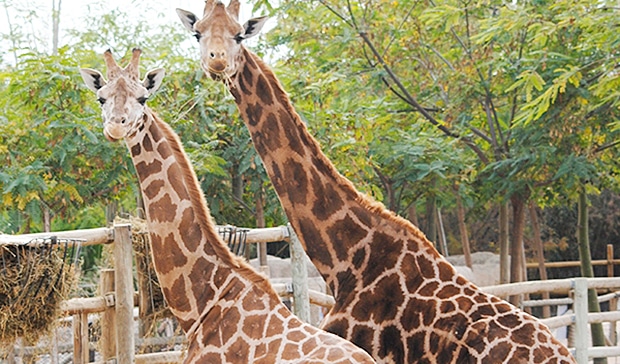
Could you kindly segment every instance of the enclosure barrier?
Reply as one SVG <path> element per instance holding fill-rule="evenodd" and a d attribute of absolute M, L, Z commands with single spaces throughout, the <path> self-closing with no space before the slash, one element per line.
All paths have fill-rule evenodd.
<path fill-rule="evenodd" d="M 61 303 L 60 310 L 64 316 L 72 316 L 74 341 L 73 350 L 73 364 L 89 363 L 88 314 L 98 313 L 102 315 L 101 328 L 100 349 L 103 363 L 177 363 L 183 358 L 183 352 L 176 351 L 142 354 L 135 354 L 135 332 L 133 322 L 133 310 L 138 300 L 137 294 L 133 291 L 132 251 L 131 228 L 130 224 L 119 224 L 111 228 L 100 228 L 70 231 L 19 235 L 0 235 L 0 244 L 27 244 L 31 246 L 39 244 L 36 239 L 55 237 L 59 239 L 71 239 L 69 245 L 76 244 L 87 246 L 113 243 L 114 270 L 105 269 L 101 271 L 99 296 L 88 298 L 74 298 Z M 245 243 L 288 241 L 291 245 L 291 261 L 293 265 L 293 281 L 291 285 L 275 284 L 274 288 L 283 297 L 293 297 L 294 311 L 299 316 L 308 318 L 309 303 L 330 307 L 334 304 L 333 297 L 308 289 L 307 280 L 303 275 L 306 271 L 304 253 L 298 240 L 290 227 L 280 226 L 271 228 L 234 230 L 236 234 L 243 234 Z"/>
<path fill-rule="evenodd" d="M 104 363 L 177 363 L 183 358 L 183 351 L 174 351 L 134 355 L 135 335 L 133 323 L 133 309 L 139 299 L 133 289 L 131 227 L 127 224 L 121 224 L 110 228 L 104 228 L 14 236 L 0 235 L 0 244 L 32 244 L 33 239 L 48 238 L 53 235 L 61 239 L 73 239 L 82 246 L 113 243 L 115 270 L 101 270 L 99 296 L 90 298 L 74 298 L 61 303 L 62 314 L 73 316 L 74 347 L 73 364 L 88 363 L 88 314 L 97 313 L 103 315 L 100 351 Z M 587 313 L 587 288 L 612 291 L 620 289 L 620 278 L 575 278 L 555 280 L 538 281 L 482 287 L 483 291 L 504 298 L 512 295 L 535 294 L 545 292 L 568 295 L 572 293 L 572 297 L 549 300 L 524 301 L 524 306 L 571 304 L 575 313 L 541 320 L 551 328 L 572 325 L 575 331 L 575 345 L 571 350 L 580 364 L 586 364 L 589 358 L 599 357 L 620 356 L 620 347 L 588 347 L 587 325 L 591 323 L 620 320 L 620 312 L 616 311 L 596 313 Z M 290 227 L 281 227 L 245 230 L 246 243 L 288 241 L 291 245 L 291 256 L 294 280 L 292 284 L 274 284 L 275 289 L 281 297 L 293 296 L 296 313 L 303 318 L 304 307 L 311 303 L 330 308 L 334 303 L 333 297 L 307 289 L 307 281 L 304 277 L 305 268 L 299 262 L 305 262 L 300 244 Z M 620 294 L 613 292 L 598 298 L 599 300 L 616 299 Z M 601 262 L 613 266 L 617 260 L 609 259 Z"/>
<path fill-rule="evenodd" d="M 620 356 L 620 347 L 616 346 L 598 347 L 588 347 L 588 324 L 620 320 L 620 311 L 615 311 L 596 313 L 588 313 L 587 289 L 600 289 L 615 290 L 620 289 L 620 278 L 574 278 L 570 279 L 564 279 L 541 281 L 535 281 L 483 287 L 482 291 L 504 298 L 508 296 L 547 292 L 551 293 L 566 294 L 573 292 L 573 296 L 570 300 L 573 304 L 573 314 L 540 320 L 551 328 L 554 328 L 574 324 L 575 334 L 575 347 L 571 351 L 579 364 L 586 364 L 590 358 Z"/>

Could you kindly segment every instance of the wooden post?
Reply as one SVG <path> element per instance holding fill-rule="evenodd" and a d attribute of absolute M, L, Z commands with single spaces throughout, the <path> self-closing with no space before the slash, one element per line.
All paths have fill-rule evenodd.
<path fill-rule="evenodd" d="M 118 364 L 133 364 L 135 355 L 134 352 L 134 333 L 133 310 L 134 302 L 133 298 L 134 294 L 132 267 L 132 245 L 130 233 L 130 224 L 114 225 L 114 251 L 116 306 L 116 356 Z"/>
<path fill-rule="evenodd" d="M 437 218 L 437 230 L 438 228 L 437 235 L 438 239 L 441 253 L 446 257 L 450 256 L 449 255 L 449 254 L 444 227 L 443 225 L 443 221 L 440 208 L 436 208 Z"/>
<path fill-rule="evenodd" d="M 100 316 L 101 338 L 100 337 L 101 354 L 104 363 L 116 357 L 116 315 L 114 306 L 109 306 Z M 114 269 L 102 269 L 100 272 L 100 281 L 99 294 L 105 297 L 107 296 L 113 298 L 114 292 Z"/>
<path fill-rule="evenodd" d="M 294 306 L 294 313 L 303 321 L 307 323 L 310 322 L 310 305 L 308 289 L 308 281 L 306 261 L 305 256 L 305 252 L 295 232 L 289 224 L 288 227 L 290 238 L 290 251 L 292 271 L 292 279 Z"/>
<path fill-rule="evenodd" d="M 84 364 L 89 362 L 89 349 L 88 326 L 88 314 L 84 313 L 81 313 L 73 315 L 73 339 L 74 343 L 73 360 L 73 364 Z"/>
<path fill-rule="evenodd" d="M 587 278 L 577 278 L 573 281 L 575 282 L 574 291 L 574 302 L 575 322 L 574 326 L 575 330 L 575 358 L 578 364 L 588 364 L 588 303 L 588 285 Z"/>
<path fill-rule="evenodd" d="M 608 277 L 614 277 L 614 254 L 613 245 L 608 243 L 607 248 L 607 271 Z"/>
<path fill-rule="evenodd" d="M 607 244 L 607 269 L 608 277 L 614 277 L 614 250 L 612 244 Z M 617 321 L 611 321 L 609 327 L 609 333 L 608 337 L 613 346 L 617 344 L 617 338 L 616 325 Z M 618 299 L 614 297 L 610 299 L 609 304 L 609 311 L 616 311 L 618 307 Z"/>

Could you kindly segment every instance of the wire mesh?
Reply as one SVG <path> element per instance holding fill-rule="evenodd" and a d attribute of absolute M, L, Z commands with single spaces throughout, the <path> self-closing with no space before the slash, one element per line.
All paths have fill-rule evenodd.
<path fill-rule="evenodd" d="M 238 256 L 244 256 L 247 248 L 247 233 L 250 229 L 240 228 L 235 226 L 227 225 L 218 228 L 218 232 L 224 241 L 228 246 L 232 253 Z"/>

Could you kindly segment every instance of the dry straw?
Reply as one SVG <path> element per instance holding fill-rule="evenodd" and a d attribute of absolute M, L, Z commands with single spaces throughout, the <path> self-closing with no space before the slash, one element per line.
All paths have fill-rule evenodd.
<path fill-rule="evenodd" d="M 39 239 L 35 242 L 24 244 L 0 245 L 0 346 L 12 345 L 17 338 L 21 337 L 30 342 L 36 342 L 40 336 L 49 332 L 59 316 L 60 303 L 67 298 L 73 286 L 76 281 L 73 268 L 78 249 L 69 245 L 67 241 L 61 242 L 54 238 L 48 239 Z"/>

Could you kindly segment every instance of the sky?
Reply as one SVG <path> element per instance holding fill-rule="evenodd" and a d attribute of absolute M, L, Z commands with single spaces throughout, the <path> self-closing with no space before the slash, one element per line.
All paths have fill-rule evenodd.
<path fill-rule="evenodd" d="M 66 44 L 68 40 L 67 29 L 77 28 L 83 24 L 87 24 L 90 18 L 118 9 L 122 12 L 129 14 L 136 14 L 136 21 L 147 21 L 158 24 L 170 24 L 182 26 L 175 10 L 179 8 L 190 11 L 200 16 L 204 6 L 204 0 L 152 0 L 147 2 L 138 0 L 27 0 L 23 1 L 15 0 L 6 0 L 0 3 L 0 34 L 7 37 L 10 33 L 9 23 L 15 28 L 21 28 L 21 33 L 36 34 L 39 40 L 32 40 L 29 45 L 40 51 L 51 51 L 52 24 L 51 15 L 53 5 L 61 1 L 60 22 L 60 45 Z M 0 52 L 4 62 L 14 62 L 14 58 L 9 51 L 11 45 L 10 41 L 2 37 Z M 247 0 L 242 0 L 240 19 L 242 23 L 254 16 L 258 16 L 263 14 L 251 14 L 252 6 Z M 31 22 L 27 17 L 28 11 L 32 11 Z M 273 25 L 267 24 L 266 29 Z M 225 4 L 229 0 L 223 0 Z"/>

